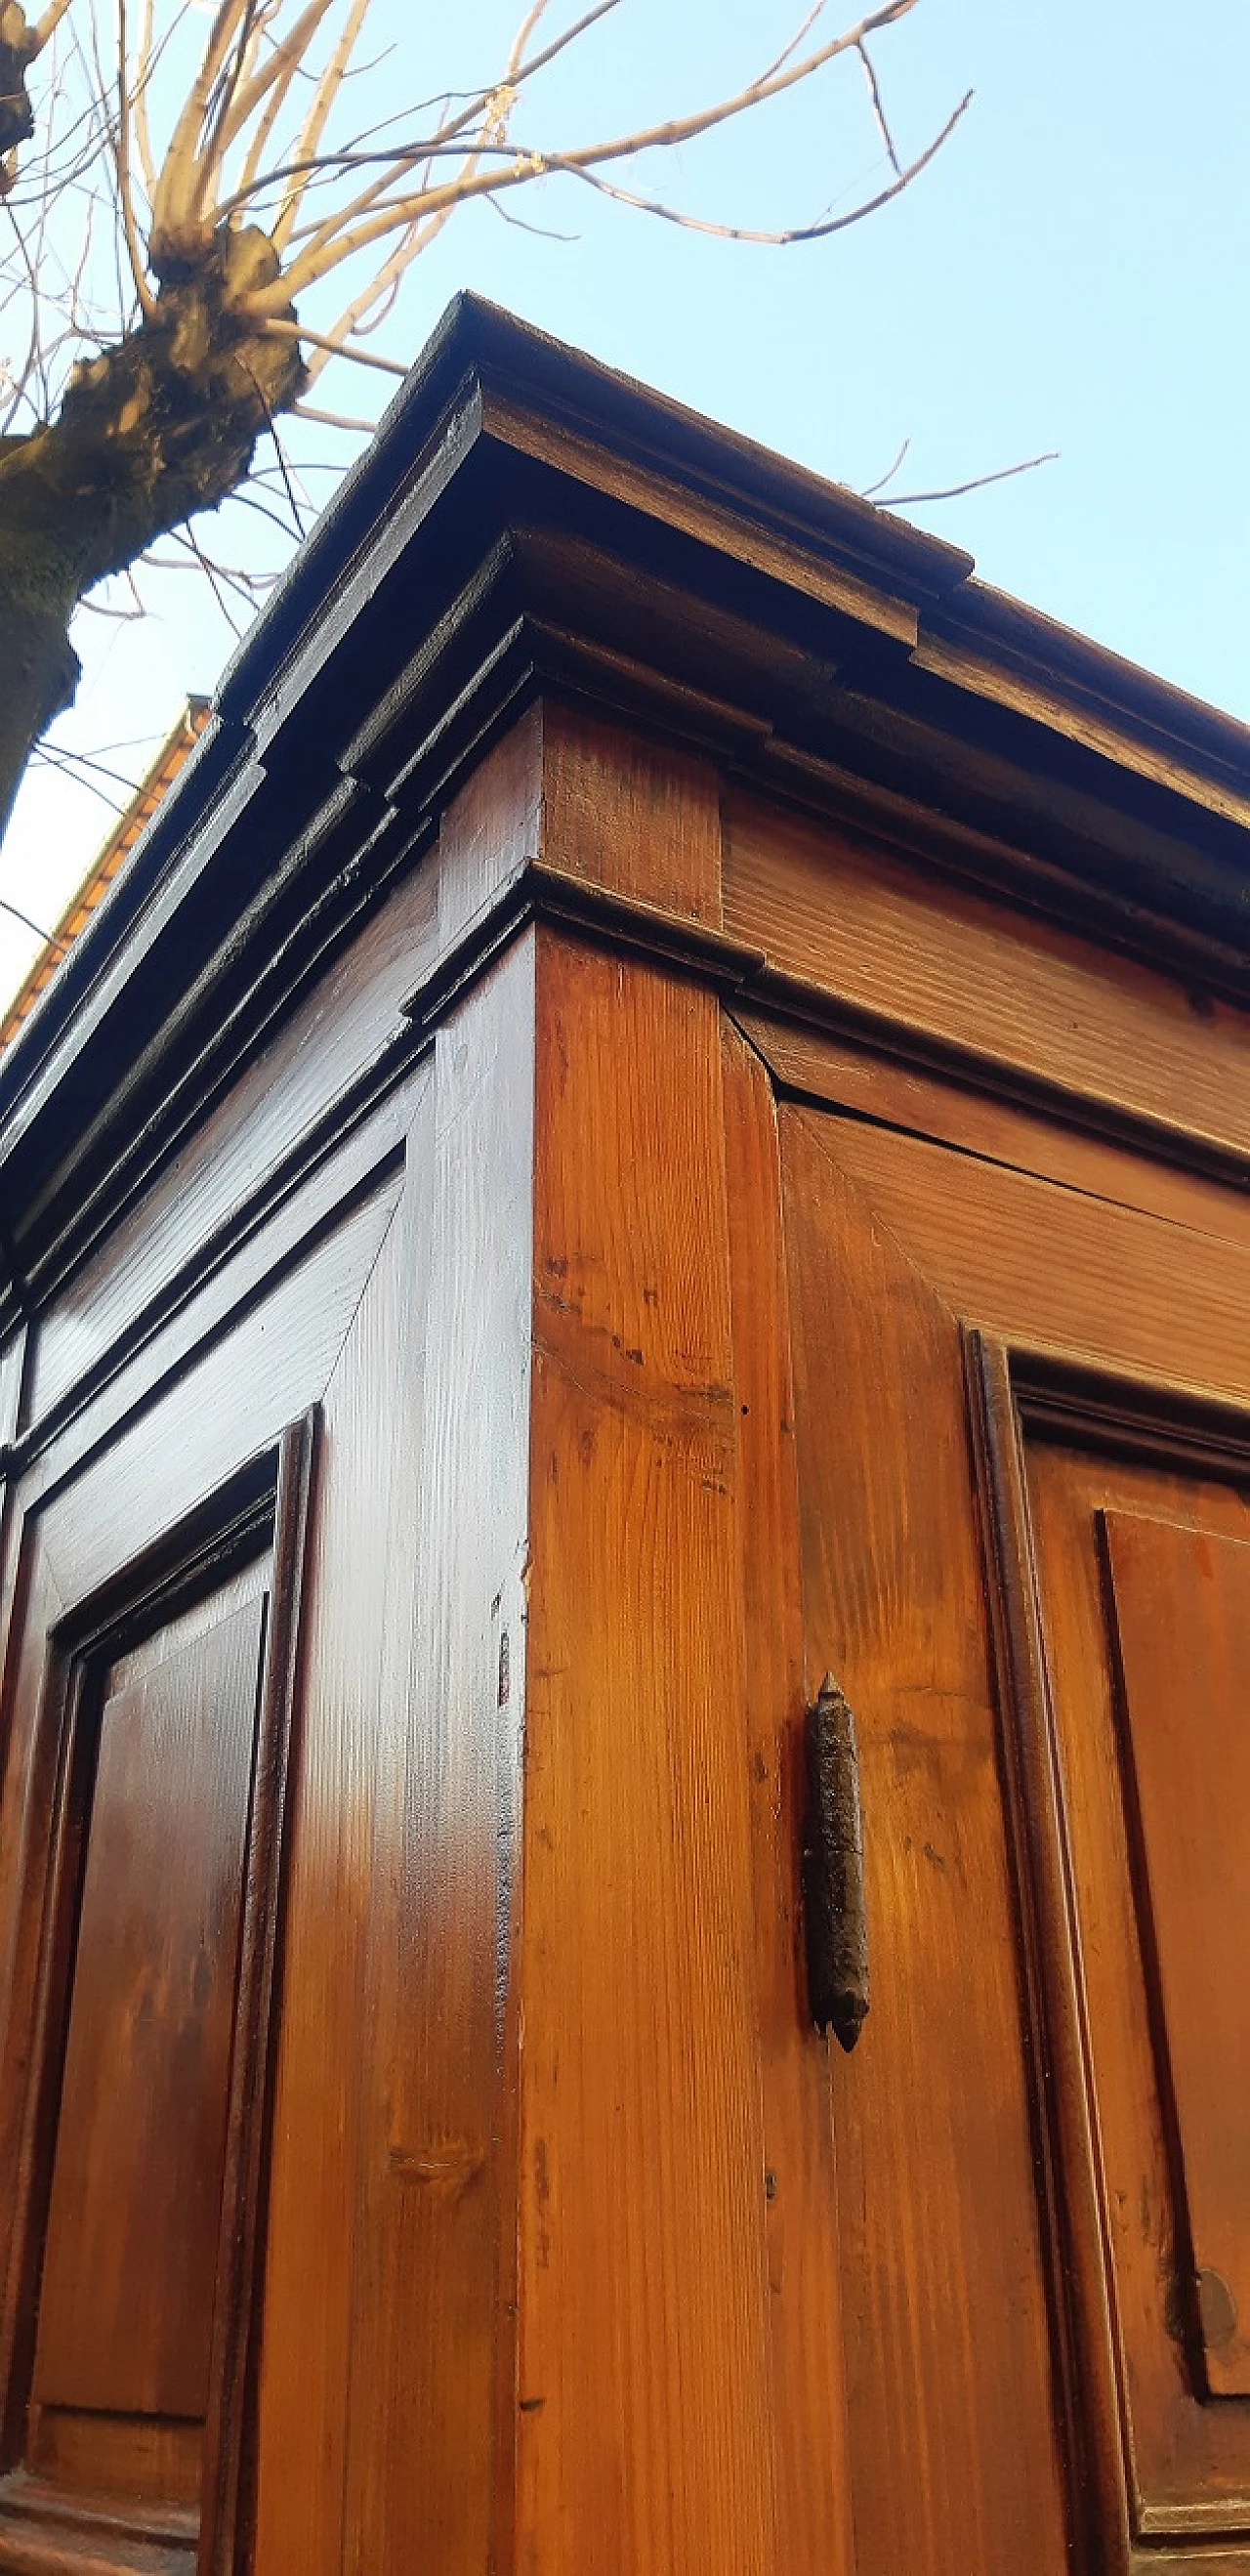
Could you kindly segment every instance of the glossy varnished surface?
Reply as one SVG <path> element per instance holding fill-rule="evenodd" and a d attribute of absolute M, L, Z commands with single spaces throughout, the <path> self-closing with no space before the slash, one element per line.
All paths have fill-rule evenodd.
<path fill-rule="evenodd" d="M 33 2391 L 36 2404 L 109 2414 L 202 2419 L 207 2407 L 210 2334 L 225 2149 L 232 2011 L 238 1956 L 263 1615 L 260 1597 L 119 1690 L 104 1685 L 44 2258 Z"/>
<path fill-rule="evenodd" d="M 561 948 L 545 953 L 540 977 L 531 1595 L 521 1984 L 527 2018 L 521 2073 L 518 2564 L 525 2569 L 764 2569 L 772 2563 L 771 2412 L 765 2348 L 765 2165 L 760 2110 L 734 1492 L 736 1475 L 717 1013 L 708 996 L 614 959 Z"/>
<path fill-rule="evenodd" d="M 960 887 L 943 887 L 899 854 L 743 799 L 731 799 L 726 812 L 725 921 L 739 935 L 760 945 L 775 966 L 857 1012 L 900 1024 L 912 1037 L 976 1060 L 984 1088 L 1037 1084 L 1083 1100 L 1113 1128 L 1121 1117 L 1154 1124 L 1165 1152 L 1172 1129 L 1195 1163 L 1204 1148 L 1246 1155 L 1250 1145 L 1250 1066 L 1242 1013 L 1163 974 L 1109 956 L 1096 945 Z"/>
<path fill-rule="evenodd" d="M 1048 2322 L 1033 2176 L 1010 1879 L 997 1765 L 995 1712 L 971 1492 L 957 1320 L 919 1263 L 841 1166 L 839 1135 L 792 1113 L 783 1122 L 786 1224 L 792 1283 L 804 1606 L 811 1687 L 829 1665 L 854 1708 L 859 1743 L 872 2007 L 854 2056 L 831 2069 L 849 2424 L 849 2467 L 857 2576 L 891 2576 L 903 2565 L 946 2576 L 1005 2567 L 1045 2576 L 1065 2565 L 1064 2497 L 1051 2403 Z"/>
<path fill-rule="evenodd" d="M 149 1183 L 0 1357 L 10 1487 L 0 1537 L 5 1644 L 0 1820 L 0 2566 L 31 2576 L 707 2576 L 1180 2576 L 1233 2576 L 1250 2564 L 1250 2459 L 1237 2344 L 1210 2279 L 1238 2306 L 1247 2204 L 1236 2178 L 1239 1918 L 1240 1668 L 1250 1245 L 1243 1189 L 1244 1032 L 1227 1002 L 1110 947 L 942 876 L 919 806 L 892 845 L 745 798 L 726 778 L 740 718 L 691 693 L 728 641 L 729 603 L 703 616 L 662 732 L 630 721 L 639 663 L 673 604 L 638 576 L 602 704 L 530 700 L 482 748 L 450 750 L 441 827 L 391 879 L 314 980 L 315 924 L 280 1014 L 219 1071 Z M 803 1711 L 831 1666 L 859 1726 L 872 2007 L 852 2058 L 811 2027 L 803 1960 Z M 394 854 L 435 772 L 421 664 L 353 744 L 350 813 L 389 807 L 379 847 Z M 905 643 L 912 611 L 828 575 L 821 610 Z M 557 530 L 532 541 L 571 600 L 602 596 L 605 557 Z M 775 531 L 750 578 L 796 574 Z M 412 594 L 387 649 L 416 643 Z"/>
<path fill-rule="evenodd" d="M 1250 2397 L 1250 2214 L 1245 2135 L 1250 2083 L 1250 1983 L 1245 1974 L 1238 1929 L 1250 1914 L 1250 1856 L 1245 1835 L 1250 1806 L 1250 1730 L 1245 1723 L 1250 1664 L 1250 1523 L 1239 1539 L 1110 1512 L 1102 1518 L 1113 1595 L 1126 1761 L 1139 1836 L 1139 1900 L 1152 1959 L 1186 2207 L 1194 2286 L 1189 2332 L 1196 2322 L 1207 2386 L 1213 2397 Z"/>
<path fill-rule="evenodd" d="M 1240 1734 L 1227 1743 L 1228 1691 L 1218 1685 L 1220 1630 L 1233 1618 L 1248 1521 L 1244 1488 L 1167 1464 L 1133 1466 L 1033 1437 L 1027 1451 L 1041 1634 L 1058 1757 L 1057 1797 L 1050 1827 L 1064 1851 L 1083 1971 L 1094 2178 L 1101 2211 L 1103 2295 L 1115 2329 L 1105 2353 L 1127 2429 L 1122 2477 L 1128 2521 L 1159 2550 L 1225 2539 L 1240 2566 L 1250 2558 L 1250 2431 L 1244 2399 L 1221 2395 L 1207 2365 L 1200 2270 L 1213 2256 L 1212 2227 L 1230 2272 L 1247 2206 L 1235 2148 L 1231 2172 L 1219 2148 L 1243 2137 L 1235 2056 L 1221 2042 L 1221 2022 L 1242 2012 L 1238 1922 L 1245 1839 Z M 1133 1543 L 1166 1551 L 1166 1578 L 1156 1598 L 1171 1633 L 1145 1672 L 1139 1653 L 1147 1611 L 1129 1566 Z M 1166 1867 L 1184 1866 L 1188 1889 L 1159 1876 L 1157 1789 L 1171 1750 Z M 1231 1560 L 1233 1598 L 1221 1606 L 1202 1570 Z M 1220 1809 L 1214 1832 L 1194 1848 L 1193 1817 L 1212 1799 Z M 1206 1930 L 1202 1968 L 1177 1992 L 1189 1945 Z M 1229 2319 L 1213 2282 L 1204 2304 L 1216 2333 Z M 1108 1560 L 1107 1532 L 1120 1560 L 1117 1586 Z M 1237 2352 L 1223 2346 L 1236 2378 Z"/>

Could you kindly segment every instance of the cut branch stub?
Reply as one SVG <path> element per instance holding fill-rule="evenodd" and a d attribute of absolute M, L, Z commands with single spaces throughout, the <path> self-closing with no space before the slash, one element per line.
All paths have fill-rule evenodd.
<path fill-rule="evenodd" d="M 118 344 L 73 371 L 57 420 L 0 451 L 0 579 L 9 597 L 24 595 L 48 608 L 57 589 L 69 608 L 94 583 L 134 561 L 152 541 L 197 512 L 218 505 L 246 477 L 257 438 L 297 398 L 305 379 L 298 341 L 250 321 L 246 299 L 277 271 L 277 257 L 263 232 L 222 228 L 196 260 L 170 264 L 150 318 Z"/>
<path fill-rule="evenodd" d="M 279 264 L 272 245 L 259 230 L 221 228 L 200 254 L 162 284 L 151 314 L 130 336 L 73 371 L 57 419 L 24 437 L 0 441 L 0 601 L 8 698 L 0 731 L 0 829 L 22 766 L 47 722 L 71 699 L 76 668 L 66 631 L 75 606 L 96 583 L 133 563 L 156 539 L 199 512 L 216 507 L 246 480 L 258 437 L 297 399 L 306 379 L 298 340 L 251 319 L 246 301 L 259 283 L 270 284 Z"/>
<path fill-rule="evenodd" d="M 16 0 L 4 0 L 0 8 L 0 158 L 30 138 L 34 131 L 34 116 L 26 85 L 26 73 L 38 50 L 37 37 L 28 26 L 24 12 Z M 0 172 L 0 193 L 5 186 Z"/>

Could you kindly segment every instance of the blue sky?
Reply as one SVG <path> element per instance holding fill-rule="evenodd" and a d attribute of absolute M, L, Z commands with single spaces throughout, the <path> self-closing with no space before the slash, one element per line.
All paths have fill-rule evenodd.
<path fill-rule="evenodd" d="M 973 552 L 982 577 L 1250 721 L 1250 459 L 1246 295 L 1250 248 L 1250 11 L 1243 0 L 1196 0 L 1183 24 L 1154 0 L 919 0 L 910 17 L 876 43 L 876 64 L 900 150 L 916 153 L 970 87 L 973 105 L 938 160 L 897 203 L 829 243 L 777 252 L 707 240 L 613 209 L 568 186 L 527 201 L 526 213 L 577 238 L 540 240 L 480 209 L 456 218 L 411 274 L 383 345 L 399 360 L 414 354 L 456 287 L 469 284 L 588 351 L 826 474 L 862 489 L 911 441 L 896 490 L 940 487 L 1053 448 L 1059 460 L 1021 478 L 907 514 Z M 801 219 L 870 190 L 885 175 L 859 72 L 851 62 L 803 93 L 637 174 L 696 212 L 760 225 Z M 609 130 L 732 85 L 790 31 L 792 11 L 774 0 L 628 0 L 560 71 L 538 140 Z M 78 707 L 58 730 L 65 742 L 135 776 L 189 689 L 210 689 L 234 641 L 197 578 L 151 577 L 142 625 L 80 619 L 86 673 Z M 0 894 L 47 921 L 73 889 L 109 822 L 108 807 L 43 764 L 32 773 L 0 858 Z M 377 0 L 379 34 L 393 49 L 372 77 L 388 100 L 474 79 L 494 63 L 510 16 L 495 0 L 464 0 L 433 54 L 410 0 Z M 310 494 L 323 499 L 359 441 L 306 427 L 291 442 Z M 337 369 L 323 377 L 317 399 L 354 410 L 387 390 L 382 379 Z M 19 981 L 33 943 L 9 923 L 0 927 L 0 989 Z M 238 509 L 217 540 L 223 553 L 251 541 Z"/>

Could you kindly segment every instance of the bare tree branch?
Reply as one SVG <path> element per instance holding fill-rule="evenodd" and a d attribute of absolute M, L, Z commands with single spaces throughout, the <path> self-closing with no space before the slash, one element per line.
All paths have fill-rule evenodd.
<path fill-rule="evenodd" d="M 407 372 L 397 358 L 367 343 L 392 313 L 408 272 L 458 211 L 479 203 L 523 231 L 552 232 L 528 216 L 538 188 L 571 181 L 622 209 L 720 240 L 783 247 L 828 239 L 888 204 L 924 172 L 967 110 L 965 97 L 918 151 L 901 149 L 886 110 L 875 51 L 921 0 L 881 0 L 838 27 L 834 0 L 803 0 L 789 37 L 745 82 L 714 84 L 683 111 L 600 128 L 597 140 L 553 126 L 559 87 L 544 78 L 623 13 L 627 0 L 521 0 L 519 21 L 484 79 L 426 97 L 405 77 L 408 108 L 371 119 L 360 85 L 373 0 L 48 0 L 32 23 L 21 0 L 0 0 L 0 216 L 12 253 L 0 282 L 0 314 L 17 352 L 0 371 L 0 654 L 37 601 L 40 644 L 19 714 L 0 708 L 0 823 L 13 788 L 12 767 L 71 693 L 76 665 L 66 634 L 75 607 L 118 572 L 129 576 L 135 611 L 94 601 L 110 617 L 139 612 L 135 569 L 184 559 L 200 567 L 228 621 L 251 611 L 272 575 L 221 559 L 200 540 L 201 515 L 235 496 L 285 540 L 304 520 L 278 425 L 286 412 L 349 435 L 367 434 L 369 422 L 307 398 L 334 359 L 398 380 Z M 802 221 L 784 207 L 775 226 L 707 214 L 641 179 L 639 168 L 792 97 L 842 61 L 858 64 L 884 172 L 851 202 L 829 174 L 825 211 Z M 272 434 L 274 462 L 257 464 L 258 444 Z M 902 454 L 874 490 L 891 492 Z"/>
<path fill-rule="evenodd" d="M 986 472 L 955 485 L 896 495 L 877 506 L 893 508 L 943 502 L 1035 470 L 1059 458 L 1059 451 L 1047 451 L 1007 467 Z"/>

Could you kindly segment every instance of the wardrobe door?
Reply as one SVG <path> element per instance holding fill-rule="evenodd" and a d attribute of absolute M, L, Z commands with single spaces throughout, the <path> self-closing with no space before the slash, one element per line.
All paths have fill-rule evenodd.
<path fill-rule="evenodd" d="M 12 1856 L 15 1944 L 2 2099 L 13 2189 L 4 2324 L 6 2465 L 0 2484 L 0 2565 L 133 2568 L 234 2564 L 248 2513 L 241 2473 L 253 2393 L 298 1630 L 315 1419 L 310 1413 L 233 1474 L 26 1639 L 26 1667 L 43 1666 L 11 1741 L 5 1843 Z M 35 1597 L 46 1602 L 53 1557 L 37 1521 L 28 1548 Z"/>
<path fill-rule="evenodd" d="M 331 2462 L 332 2512 L 318 2482 L 347 2410 L 346 2369 L 323 2366 L 323 2347 L 347 2331 L 329 2285 L 358 2279 L 353 2223 L 362 2159 L 384 2162 L 383 2085 L 360 2012 L 359 1938 L 341 1900 L 370 1885 L 366 1869 L 349 1884 L 334 1840 L 367 1824 L 375 1762 L 404 1728 L 403 1692 L 385 1691 L 380 1596 L 389 1568 L 396 1338 L 405 1309 L 397 1215 L 405 1203 L 406 1128 L 428 1087 L 420 1075 L 408 1108 L 401 1093 L 225 1249 L 178 1299 L 144 1305 L 140 1256 L 100 1279 L 89 1324 L 110 1296 L 127 1333 L 116 1366 L 92 1371 L 81 1400 L 23 1436 L 4 1534 L 5 1647 L 0 1837 L 0 2566 L 30 2576 L 239 2576 L 252 2565 L 295 2563 L 281 2548 L 265 2559 L 260 2520 L 273 2451 L 265 2410 L 287 2405 L 281 2480 L 312 2524 L 303 2567 L 340 2563 L 343 2464 Z M 312 2275 L 318 2313 L 300 2338 L 287 2333 L 283 2305 Z M 183 1239 L 194 1243 L 195 1200 L 182 1209 Z M 351 2120 L 335 2084 L 349 2065 Z"/>
<path fill-rule="evenodd" d="M 1250 1885 L 1250 1248 L 1239 1204 L 1194 1184 L 1192 1227 L 1135 1207 L 1132 1161 L 1107 1151 L 1097 1191 L 1030 1175 L 1030 1125 L 994 1163 L 826 1109 L 783 1103 L 778 1113 L 790 1287 L 807 1697 L 831 1668 L 853 1710 L 858 1740 L 871 2006 L 853 2054 L 829 2051 L 856 2575 L 1084 2571 L 1250 2569 L 1250 2276 L 1250 2027 L 1244 1929 Z"/>
<path fill-rule="evenodd" d="M 1057 2097 L 1058 2145 L 1071 2176 L 1069 2254 L 1077 2351 L 1091 2389 L 1092 2469 L 1151 2565 L 1250 2566 L 1250 2004 L 1245 1928 L 1250 1909 L 1250 1417 L 1197 1403 L 1152 1405 L 1139 1387 L 1040 1373 L 1027 1352 L 978 1351 L 990 1470 L 1000 1495 L 997 1573 L 1008 1615 L 1003 1700 L 1022 1776 L 1030 1778 L 1027 1851 L 1041 1904 L 1042 1960 L 1056 2053 L 1071 2063 Z"/>

